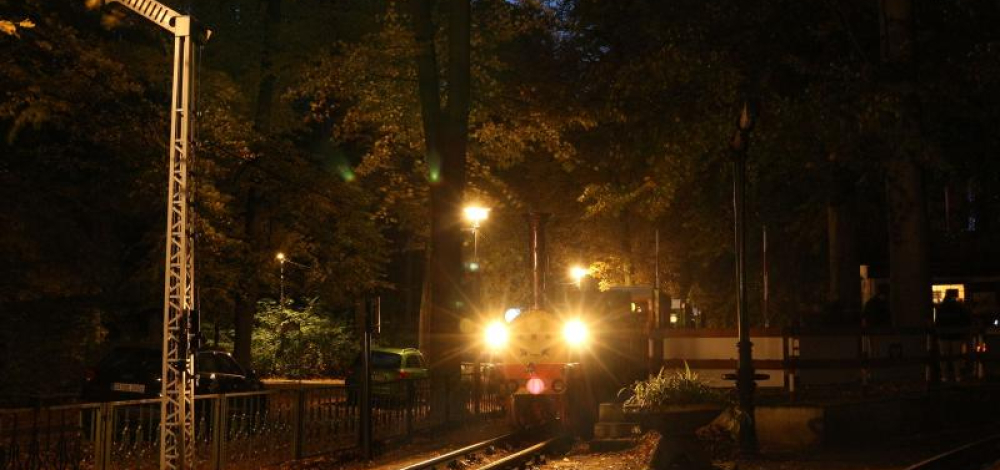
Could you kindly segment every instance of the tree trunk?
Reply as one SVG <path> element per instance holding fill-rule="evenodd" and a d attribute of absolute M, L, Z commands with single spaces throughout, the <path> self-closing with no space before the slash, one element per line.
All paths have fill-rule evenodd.
<path fill-rule="evenodd" d="M 244 256 L 245 269 L 241 270 L 241 278 L 238 284 L 241 288 L 234 305 L 235 321 L 234 356 L 240 363 L 248 366 L 252 366 L 252 342 L 253 326 L 259 293 L 260 260 L 270 259 L 266 252 L 269 247 L 264 232 L 261 227 L 261 208 L 265 199 L 258 191 L 252 175 L 248 175 L 249 178 L 244 216 L 244 235 L 247 246 Z M 254 129 L 264 136 L 271 130 L 273 110 L 274 88 L 276 77 L 272 59 L 277 26 L 281 19 L 280 0 L 264 0 L 265 13 L 261 24 L 260 74 L 254 118 Z"/>
<path fill-rule="evenodd" d="M 252 367 L 252 333 L 258 293 L 257 277 L 258 273 L 256 260 L 258 256 L 256 249 L 257 243 L 253 242 L 260 237 L 260 232 L 257 228 L 260 199 L 255 190 L 251 186 L 246 197 L 246 206 L 243 215 L 244 220 L 243 233 L 247 244 L 243 256 L 244 265 L 240 272 L 239 289 L 234 302 L 234 323 L 235 327 L 234 348 L 234 356 L 239 363 L 249 367 Z"/>
<path fill-rule="evenodd" d="M 922 171 L 913 155 L 907 152 L 899 143 L 888 142 L 889 153 L 885 166 L 886 173 L 885 182 L 886 200 L 888 207 L 890 274 L 890 309 L 895 326 L 919 327 L 925 326 L 930 317 L 931 299 L 927 214 Z M 916 123 L 920 121 L 915 107 L 908 106 L 913 100 L 909 93 L 913 66 L 912 0 L 879 0 L 880 13 L 882 73 L 884 89 L 900 95 L 902 105 L 899 110 L 896 139 L 919 139 L 920 135 Z"/>
<path fill-rule="evenodd" d="M 831 167 L 829 173 L 831 177 L 827 210 L 828 224 L 829 302 L 837 308 L 842 321 L 846 323 L 856 323 L 860 318 L 860 264 L 856 226 L 856 208 L 853 176 L 836 161 L 836 156 L 831 154 L 830 159 Z"/>
<path fill-rule="evenodd" d="M 619 248 L 621 251 L 621 257 L 623 280 L 623 286 L 633 286 L 635 271 L 634 255 L 632 247 L 632 235 L 628 212 L 623 210 L 618 220 L 619 234 Z"/>
<path fill-rule="evenodd" d="M 470 91 L 470 0 L 453 0 L 449 2 L 448 40 L 447 107 L 442 112 L 440 100 L 441 83 L 434 45 L 434 26 L 432 22 L 432 3 L 428 0 L 412 0 L 410 4 L 417 50 L 418 83 L 430 185 L 431 228 L 429 270 L 429 307 L 421 311 L 421 346 L 429 360 L 432 396 L 438 398 L 432 404 L 432 413 L 439 419 L 447 420 L 461 408 L 456 395 L 460 370 L 461 353 L 465 342 L 459 331 L 459 321 L 469 313 L 462 291 L 463 272 L 461 247 L 462 237 L 460 214 L 465 183 Z"/>
<path fill-rule="evenodd" d="M 277 28 L 281 20 L 281 0 L 265 0 L 265 13 L 262 24 L 260 46 L 261 46 L 259 71 L 260 75 L 255 113 L 254 127 L 259 131 L 266 133 L 271 130 L 275 83 L 277 78 L 272 59 Z"/>
<path fill-rule="evenodd" d="M 927 214 L 922 172 L 913 158 L 903 155 L 893 155 L 886 166 L 886 196 L 889 217 L 890 295 L 890 310 L 895 326 L 924 327 L 930 319 L 931 299 Z"/>

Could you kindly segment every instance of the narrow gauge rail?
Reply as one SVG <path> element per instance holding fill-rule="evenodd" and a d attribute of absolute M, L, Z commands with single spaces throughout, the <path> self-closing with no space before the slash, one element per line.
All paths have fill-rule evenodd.
<path fill-rule="evenodd" d="M 479 468 L 478 470 L 500 470 L 512 468 L 517 468 L 536 459 L 544 459 L 543 452 L 563 437 L 555 437 L 531 446 L 508 456 Z"/>
<path fill-rule="evenodd" d="M 428 460 L 405 467 L 399 470 L 432 470 L 441 466 L 441 468 L 450 468 L 451 463 L 467 456 L 471 456 L 486 449 L 491 446 L 507 440 L 513 438 L 516 434 L 506 434 L 477 443 L 433 458 Z"/>
<path fill-rule="evenodd" d="M 908 467 L 906 470 L 985 470 L 1000 469 L 1000 433 L 953 449 Z"/>
<path fill-rule="evenodd" d="M 458 461 L 464 457 L 471 457 L 495 444 L 515 438 L 517 434 L 508 434 L 465 447 L 431 459 L 404 467 L 399 470 L 429 470 L 453 468 L 453 463 Z M 518 467 L 533 460 L 542 459 L 542 453 L 548 448 L 563 438 L 559 437 L 553 437 L 520 450 L 501 459 L 477 468 L 476 470 L 500 470 Z"/>

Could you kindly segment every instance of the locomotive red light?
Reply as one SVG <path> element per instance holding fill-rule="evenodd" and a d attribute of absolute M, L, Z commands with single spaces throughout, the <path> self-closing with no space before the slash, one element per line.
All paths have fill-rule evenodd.
<path fill-rule="evenodd" d="M 526 387 L 529 393 L 536 395 L 542 393 L 545 389 L 545 385 L 543 379 L 537 378 L 532 378 L 527 381 Z"/>

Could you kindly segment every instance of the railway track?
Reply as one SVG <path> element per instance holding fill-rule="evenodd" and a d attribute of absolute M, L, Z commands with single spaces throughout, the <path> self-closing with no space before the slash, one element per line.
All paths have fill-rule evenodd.
<path fill-rule="evenodd" d="M 474 462 L 481 460 L 480 455 L 491 451 L 498 445 L 505 443 L 524 440 L 524 436 L 516 434 L 508 434 L 480 442 L 433 458 L 404 467 L 399 470 L 443 470 L 457 467 L 462 464 L 471 470 L 503 470 L 517 468 L 534 463 L 539 464 L 544 462 L 544 452 L 566 438 L 560 436 L 547 438 L 533 443 L 499 459 L 479 466 L 474 466 Z"/>
<path fill-rule="evenodd" d="M 906 470 L 987 470 L 1000 469 L 1000 433 L 953 449 L 908 467 Z"/>

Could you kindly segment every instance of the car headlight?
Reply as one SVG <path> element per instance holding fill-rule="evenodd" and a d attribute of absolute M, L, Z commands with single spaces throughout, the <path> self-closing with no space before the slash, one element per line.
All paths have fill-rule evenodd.
<path fill-rule="evenodd" d="M 487 346 L 492 349 L 499 349 L 505 347 L 508 341 L 508 331 L 506 326 L 499 322 L 493 322 L 486 327 L 485 334 L 485 341 Z"/>
<path fill-rule="evenodd" d="M 580 346 L 586 343 L 588 336 L 588 331 L 586 326 L 579 320 L 571 320 L 564 325 L 563 334 L 566 341 L 570 346 Z"/>

